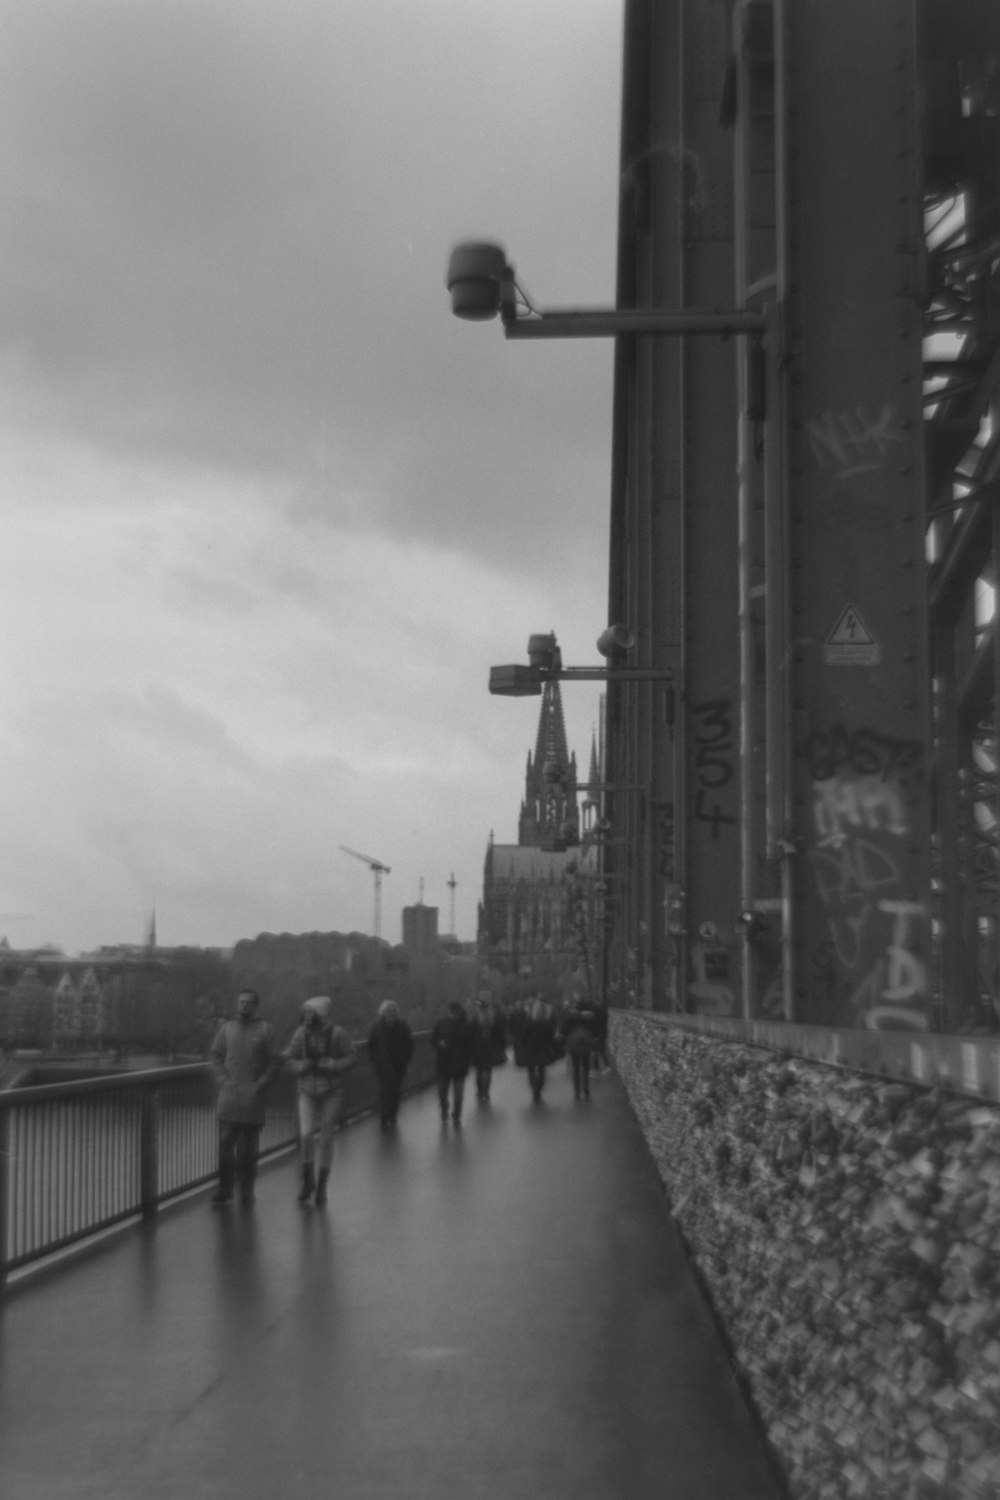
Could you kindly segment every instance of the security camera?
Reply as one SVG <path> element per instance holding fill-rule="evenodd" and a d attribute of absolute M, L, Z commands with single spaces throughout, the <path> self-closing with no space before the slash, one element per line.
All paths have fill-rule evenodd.
<path fill-rule="evenodd" d="M 501 295 L 501 281 L 508 269 L 505 251 L 501 246 L 487 242 L 459 244 L 453 248 L 449 261 L 446 282 L 452 301 L 452 310 L 455 315 L 466 320 L 483 321 L 495 317 L 499 311 Z"/>
<path fill-rule="evenodd" d="M 635 643 L 634 633 L 626 626 L 622 624 L 613 624 L 608 627 L 597 640 L 597 650 L 603 655 L 607 657 L 617 653 L 630 651 Z"/>

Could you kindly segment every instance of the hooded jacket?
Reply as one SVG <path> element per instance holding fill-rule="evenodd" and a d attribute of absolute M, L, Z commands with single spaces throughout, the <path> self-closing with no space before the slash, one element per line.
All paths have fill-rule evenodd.
<path fill-rule="evenodd" d="M 303 1024 L 296 1029 L 285 1055 L 298 1078 L 298 1090 L 316 1097 L 324 1097 L 344 1088 L 347 1073 L 355 1061 L 354 1045 L 346 1031 L 332 1022 L 332 1002 L 328 996 L 316 996 L 306 1001 L 303 1010 Z M 318 1024 L 308 1024 L 311 1016 L 317 1018 Z"/>

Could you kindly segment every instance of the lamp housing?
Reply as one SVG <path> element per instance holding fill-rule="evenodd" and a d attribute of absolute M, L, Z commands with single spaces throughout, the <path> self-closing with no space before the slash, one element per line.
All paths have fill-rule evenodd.
<path fill-rule="evenodd" d="M 599 653 L 606 657 L 627 652 L 632 649 L 635 643 L 635 635 L 625 624 L 611 624 L 597 639 L 596 646 Z"/>
<path fill-rule="evenodd" d="M 450 255 L 446 279 L 447 288 L 451 294 L 452 310 L 456 316 L 468 321 L 486 321 L 496 316 L 500 309 L 502 280 L 509 274 L 505 250 L 501 246 L 490 242 L 471 242 L 456 245 Z"/>

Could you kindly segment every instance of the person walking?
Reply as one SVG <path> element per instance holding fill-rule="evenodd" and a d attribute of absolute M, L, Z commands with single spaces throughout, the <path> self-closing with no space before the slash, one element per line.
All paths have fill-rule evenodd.
<path fill-rule="evenodd" d="M 388 1130 L 396 1125 L 406 1073 L 414 1051 L 414 1041 L 411 1027 L 400 1015 L 396 1001 L 387 998 L 380 1005 L 377 1019 L 369 1033 L 367 1047 L 378 1080 L 381 1129 Z"/>
<path fill-rule="evenodd" d="M 327 1185 L 333 1154 L 333 1138 L 342 1113 L 346 1075 L 356 1060 L 354 1044 L 344 1029 L 332 1021 L 332 1000 L 327 996 L 315 996 L 304 1002 L 302 1023 L 293 1035 L 286 1054 L 298 1078 L 298 1105 L 301 1175 L 299 1202 L 306 1203 L 315 1196 L 316 1207 L 326 1204 Z M 317 1133 L 319 1138 L 318 1176 L 314 1169 Z"/>
<path fill-rule="evenodd" d="M 528 1019 L 528 1009 L 524 1000 L 519 998 L 514 1001 L 507 1019 L 507 1030 L 513 1049 L 513 1054 L 515 1066 L 520 1067 L 524 1066 L 523 1047 L 523 1038 Z"/>
<path fill-rule="evenodd" d="M 436 1075 L 442 1122 L 446 1122 L 449 1116 L 449 1098 L 451 1106 L 451 1119 L 456 1126 L 461 1124 L 465 1082 L 472 1060 L 472 1029 L 464 1007 L 459 1000 L 449 1002 L 447 1012 L 436 1021 L 431 1031 L 430 1042 L 435 1055 Z"/>
<path fill-rule="evenodd" d="M 472 1064 L 475 1071 L 477 1100 L 483 1104 L 490 1101 L 493 1068 L 506 1059 L 506 1026 L 502 1013 L 495 1008 L 489 995 L 484 995 L 476 1004 L 471 1024 L 472 1030 Z"/>
<path fill-rule="evenodd" d="M 540 1103 L 546 1079 L 546 1069 L 556 1058 L 557 1053 L 554 1012 L 551 1006 L 539 996 L 529 1006 L 527 1020 L 523 1029 L 521 1046 L 533 1099 Z"/>
<path fill-rule="evenodd" d="M 575 1100 L 590 1099 L 590 1089 L 591 1059 L 597 1021 L 596 1013 L 588 1001 L 581 997 L 573 1006 L 562 1020 L 560 1029 L 565 1040 L 565 1046 L 571 1065 Z"/>
<path fill-rule="evenodd" d="M 609 1022 L 607 1002 L 600 996 L 593 1004 L 595 1018 L 594 1031 L 592 1042 L 592 1067 L 599 1072 L 608 1070 L 610 1065 L 607 1053 L 608 1026 Z"/>
<path fill-rule="evenodd" d="M 236 1017 L 221 1024 L 211 1046 L 209 1056 L 218 1090 L 216 1109 L 218 1124 L 218 1187 L 211 1201 L 216 1208 L 232 1201 L 235 1181 L 239 1179 L 241 1200 L 246 1206 L 254 1202 L 260 1132 L 266 1117 L 266 1087 L 282 1068 L 282 1057 L 274 1029 L 259 1017 L 260 997 L 256 990 L 245 988 L 236 995 Z"/>

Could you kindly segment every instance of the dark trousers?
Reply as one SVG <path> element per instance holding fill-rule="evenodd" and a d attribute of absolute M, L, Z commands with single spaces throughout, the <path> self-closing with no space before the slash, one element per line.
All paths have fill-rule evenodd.
<path fill-rule="evenodd" d="M 589 1051 L 581 1054 L 571 1053 L 571 1059 L 574 1093 L 576 1098 L 589 1096 L 591 1060 Z"/>
<path fill-rule="evenodd" d="M 546 1064 L 528 1063 L 527 1068 L 527 1073 L 533 1096 L 536 1100 L 540 1099 L 546 1077 Z"/>
<path fill-rule="evenodd" d="M 393 1123 L 398 1115 L 402 1094 L 404 1076 L 386 1073 L 379 1076 L 380 1112 L 382 1125 Z"/>
<path fill-rule="evenodd" d="M 451 1098 L 451 1110 L 452 1118 L 457 1121 L 461 1116 L 463 1104 L 465 1083 L 465 1075 L 453 1076 L 445 1074 L 439 1074 L 437 1078 L 437 1085 L 442 1117 L 446 1119 L 449 1111 L 449 1094 Z"/>
<path fill-rule="evenodd" d="M 489 1100 L 490 1092 L 492 1077 L 492 1066 L 476 1067 L 476 1088 L 477 1098 L 481 1100 Z"/>
<path fill-rule="evenodd" d="M 222 1195 L 231 1196 L 238 1176 L 242 1195 L 252 1194 L 257 1172 L 261 1125 L 219 1120 L 218 1141 L 219 1190 Z"/>

